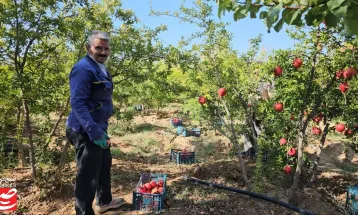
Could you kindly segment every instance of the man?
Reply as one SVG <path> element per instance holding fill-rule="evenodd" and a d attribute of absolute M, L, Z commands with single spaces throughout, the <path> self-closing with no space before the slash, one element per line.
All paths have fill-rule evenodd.
<path fill-rule="evenodd" d="M 112 114 L 113 110 L 112 97 L 113 87 L 113 83 L 110 75 L 106 69 L 105 63 L 110 54 L 110 38 L 106 33 L 98 31 L 93 31 L 89 36 L 86 45 L 87 55 L 74 65 L 69 76 L 70 82 L 70 100 L 72 109 L 66 123 L 66 135 L 71 143 L 75 147 L 76 153 L 77 173 L 75 187 L 75 209 L 77 215 L 94 215 L 94 211 L 91 205 L 96 195 L 96 204 L 95 209 L 97 213 L 102 213 L 114 208 L 118 208 L 124 204 L 123 198 L 112 198 L 111 189 L 111 182 L 110 171 L 112 163 L 112 159 L 110 149 L 111 142 L 107 134 L 108 120 Z"/>

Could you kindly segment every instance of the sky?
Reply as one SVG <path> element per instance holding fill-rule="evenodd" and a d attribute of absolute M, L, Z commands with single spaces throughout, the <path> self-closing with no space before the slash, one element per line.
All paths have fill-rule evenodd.
<path fill-rule="evenodd" d="M 222 21 L 231 23 L 228 29 L 233 35 L 233 47 L 240 52 L 245 52 L 248 48 L 250 39 L 256 37 L 261 33 L 263 36 L 261 47 L 262 48 L 269 52 L 275 49 L 284 49 L 293 47 L 294 42 L 285 31 L 286 27 L 284 26 L 282 30 L 278 33 L 272 29 L 270 34 L 267 32 L 267 28 L 264 23 L 263 20 L 257 19 L 246 18 L 235 22 L 231 13 L 226 13 L 221 19 Z M 168 29 L 166 32 L 161 33 L 160 38 L 163 43 L 176 45 L 182 36 L 187 36 L 199 29 L 194 25 L 181 22 L 176 18 L 164 16 L 156 17 L 158 16 L 150 16 L 150 0 L 122 0 L 123 9 L 132 9 L 136 15 L 143 24 L 151 28 L 154 28 L 162 24 L 167 25 Z M 178 11 L 182 0 L 151 0 L 153 9 L 156 11 Z M 217 7 L 215 4 L 213 13 L 215 20 L 219 20 L 217 13 Z M 193 0 L 187 0 L 187 5 L 192 6 Z"/>

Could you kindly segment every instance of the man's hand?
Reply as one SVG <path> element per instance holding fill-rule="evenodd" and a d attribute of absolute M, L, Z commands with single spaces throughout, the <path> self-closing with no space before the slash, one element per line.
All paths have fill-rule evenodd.
<path fill-rule="evenodd" d="M 92 141 L 97 145 L 104 149 L 107 149 L 109 146 L 111 144 L 109 139 L 106 139 L 106 135 L 107 134 L 103 135 L 101 139 L 96 140 Z"/>

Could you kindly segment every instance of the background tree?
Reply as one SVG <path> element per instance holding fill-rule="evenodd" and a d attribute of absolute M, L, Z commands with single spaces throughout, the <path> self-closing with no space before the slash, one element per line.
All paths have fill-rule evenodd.
<path fill-rule="evenodd" d="M 300 27 L 305 25 L 315 27 L 319 26 L 323 22 L 328 27 L 334 27 L 338 26 L 340 21 L 343 21 L 344 28 L 347 33 L 358 34 L 358 26 L 355 24 L 358 20 L 357 16 L 358 6 L 355 1 L 351 0 L 299 0 L 301 1 L 289 0 L 276 1 L 270 0 L 249 0 L 245 1 L 231 0 L 216 0 L 218 7 L 218 14 L 219 18 L 226 11 L 233 12 L 233 17 L 235 21 L 248 17 L 253 18 L 259 18 L 264 20 L 270 33 L 272 26 L 276 32 L 280 31 L 284 24 Z"/>

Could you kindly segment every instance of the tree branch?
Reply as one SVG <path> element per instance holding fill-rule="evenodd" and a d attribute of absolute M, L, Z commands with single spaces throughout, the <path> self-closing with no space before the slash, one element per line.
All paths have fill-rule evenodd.
<path fill-rule="evenodd" d="M 293 6 L 283 6 L 283 8 L 285 8 L 295 10 L 300 10 L 304 8 L 305 7 L 310 7 L 312 8 L 318 6 L 323 5 L 327 3 L 327 1 L 321 3 L 320 4 L 314 5 L 305 5 L 301 4 L 303 5 Z M 249 5 L 257 7 L 264 7 L 262 6 L 269 7 L 274 7 L 278 5 L 279 4 L 268 4 L 262 3 L 264 4 L 257 4 L 253 3 Z M 238 4 L 243 5 L 247 5 L 247 3 L 245 2 L 238 2 Z"/>
<path fill-rule="evenodd" d="M 16 39 L 17 37 L 16 41 L 14 57 L 15 70 L 17 74 L 18 73 L 17 75 L 19 75 L 22 73 L 19 71 L 18 64 L 18 58 L 17 60 L 19 53 L 19 42 L 18 38 L 19 30 L 19 25 L 18 8 L 17 2 L 18 1 L 14 0 L 15 7 L 16 25 Z"/>

